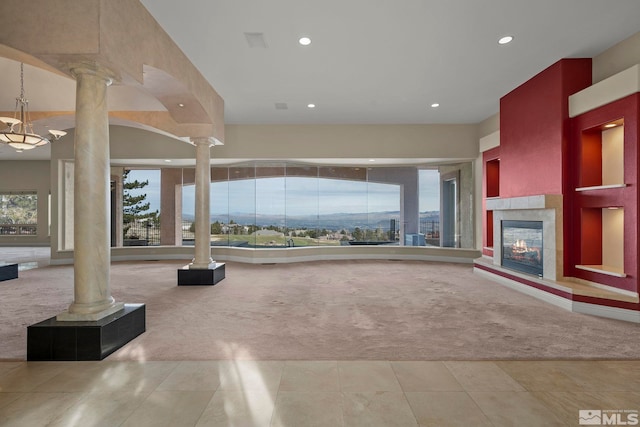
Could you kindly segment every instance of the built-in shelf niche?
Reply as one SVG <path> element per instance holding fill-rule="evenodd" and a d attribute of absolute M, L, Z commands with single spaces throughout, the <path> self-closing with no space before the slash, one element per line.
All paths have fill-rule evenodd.
<path fill-rule="evenodd" d="M 624 208 L 583 208 L 581 214 L 581 251 L 580 262 L 575 268 L 617 277 L 626 277 L 624 270 Z"/>
<path fill-rule="evenodd" d="M 493 224 L 493 211 L 491 210 L 487 210 L 486 213 L 486 247 L 490 249 L 492 249 L 494 245 L 493 238 L 494 229 Z"/>
<path fill-rule="evenodd" d="M 500 195 L 500 160 L 498 151 L 500 147 L 496 147 L 490 151 L 484 153 L 484 167 L 485 175 L 484 180 L 485 200 L 495 199 L 499 199 Z M 484 232 L 485 254 L 491 254 L 494 246 L 494 238 L 493 234 L 494 230 L 493 221 L 493 211 L 490 209 L 486 209 L 485 214 Z"/>
<path fill-rule="evenodd" d="M 622 118 L 582 131 L 581 138 L 580 177 L 578 191 L 612 188 L 624 186 L 624 122 Z"/>
<path fill-rule="evenodd" d="M 494 159 L 486 162 L 486 198 L 500 197 L 500 191 L 499 187 L 500 181 L 500 159 Z"/>

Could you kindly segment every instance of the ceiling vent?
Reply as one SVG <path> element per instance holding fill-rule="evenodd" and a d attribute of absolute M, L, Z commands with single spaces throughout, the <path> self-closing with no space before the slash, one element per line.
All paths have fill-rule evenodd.
<path fill-rule="evenodd" d="M 281 102 L 276 102 L 275 104 L 275 108 L 278 110 L 287 110 L 288 108 L 288 107 L 287 103 Z"/>
<path fill-rule="evenodd" d="M 245 32 L 244 34 L 247 41 L 248 46 L 251 48 L 267 48 L 267 45 L 263 33 L 253 32 Z"/>

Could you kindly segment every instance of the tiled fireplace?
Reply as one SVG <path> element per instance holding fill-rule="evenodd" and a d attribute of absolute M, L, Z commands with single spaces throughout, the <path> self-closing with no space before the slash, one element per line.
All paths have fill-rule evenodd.
<path fill-rule="evenodd" d="M 493 265 L 514 270 L 552 281 L 561 280 L 563 273 L 562 195 L 539 195 L 535 196 L 508 198 L 491 198 L 486 200 L 487 210 L 493 211 Z M 503 231 L 506 227 L 506 237 L 503 241 Z"/>

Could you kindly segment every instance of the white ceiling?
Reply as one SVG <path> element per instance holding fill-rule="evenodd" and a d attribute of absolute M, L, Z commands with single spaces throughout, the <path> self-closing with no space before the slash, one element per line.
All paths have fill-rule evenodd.
<path fill-rule="evenodd" d="M 225 100 L 225 122 L 231 124 L 364 124 L 478 123 L 498 112 L 499 98 L 561 58 L 593 57 L 640 30 L 640 0 L 245 0 L 140 0 Z M 25 65 L 25 91 L 32 111 L 73 111 L 75 99 L 75 84 L 68 78 Z M 122 110 L 163 110 L 163 106 L 139 90 L 114 86 L 109 89 L 110 108 Z M 19 90 L 19 63 L 0 57 L 0 111 L 13 111 Z M 262 33 L 267 48 L 249 47 L 244 33 Z M 19 158 L 9 147 L 0 144 L 0 159 Z M 48 147 L 28 152 L 29 158 L 48 158 Z M 496 42 L 502 35 L 513 35 L 513 43 L 502 46 Z M 304 47 L 296 42 L 302 34 L 311 37 L 312 45 Z M 275 109 L 275 103 L 287 103 L 287 110 Z M 441 104 L 437 109 L 429 107 L 434 101 Z M 318 105 L 313 110 L 306 107 L 309 102 Z"/>
<path fill-rule="evenodd" d="M 570 57 L 592 57 L 640 30 L 640 0 L 219 0 L 141 0 L 145 6 L 225 100 L 225 122 L 234 123 L 477 123 L 498 112 L 499 98 L 560 59 Z M 249 48 L 244 32 L 263 34 L 267 48 Z M 496 41 L 506 33 L 515 36 L 511 45 L 499 46 Z M 313 43 L 305 48 L 296 42 L 302 34 L 311 37 Z M 275 110 L 276 102 L 288 103 L 288 110 Z M 314 111 L 305 107 L 309 103 L 318 104 Z M 437 110 L 430 107 L 434 101 L 442 104 Z"/>

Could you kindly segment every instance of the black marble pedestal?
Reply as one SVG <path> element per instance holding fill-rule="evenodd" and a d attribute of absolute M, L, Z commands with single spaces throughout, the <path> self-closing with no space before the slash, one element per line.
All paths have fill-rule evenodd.
<path fill-rule="evenodd" d="M 117 350 L 146 330 L 145 314 L 146 310 L 144 304 L 125 304 L 124 309 L 97 321 L 59 321 L 54 317 L 28 327 L 27 336 L 27 361 L 78 361 L 101 360 Z"/>
<path fill-rule="evenodd" d="M 0 281 L 8 280 L 18 278 L 18 263 L 8 263 L 0 262 Z"/>
<path fill-rule="evenodd" d="M 189 269 L 188 265 L 178 270 L 178 286 L 207 285 L 214 285 L 225 278 L 225 263 L 216 263 L 208 269 Z"/>

